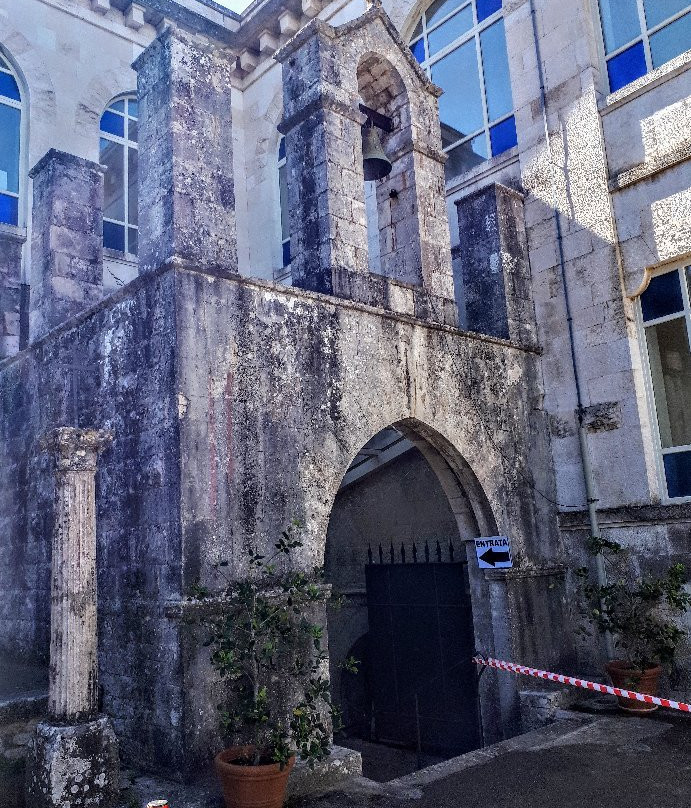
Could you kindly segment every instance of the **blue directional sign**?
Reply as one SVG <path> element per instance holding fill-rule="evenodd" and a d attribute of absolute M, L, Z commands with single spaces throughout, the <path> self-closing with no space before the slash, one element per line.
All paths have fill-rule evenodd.
<path fill-rule="evenodd" d="M 474 539 L 478 566 L 482 569 L 500 569 L 511 568 L 513 565 L 510 541 L 508 537 L 504 536 L 496 536 L 494 537 L 483 537 Z"/>

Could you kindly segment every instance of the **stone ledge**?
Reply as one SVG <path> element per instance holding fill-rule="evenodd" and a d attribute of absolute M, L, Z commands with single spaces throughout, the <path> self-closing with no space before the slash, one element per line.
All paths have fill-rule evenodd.
<path fill-rule="evenodd" d="M 44 715 L 46 714 L 48 705 L 48 697 L 47 693 L 41 693 L 34 695 L 27 695 L 0 701 L 0 725 L 28 719 Z"/>
<path fill-rule="evenodd" d="M 0 371 L 12 364 L 21 361 L 27 352 L 43 346 L 52 339 L 79 326 L 101 311 L 108 310 L 131 296 L 143 287 L 150 284 L 169 272 L 177 272 L 201 275 L 211 280 L 218 279 L 292 298 L 299 298 L 355 310 L 430 330 L 443 331 L 459 338 L 496 345 L 528 354 L 542 355 L 542 348 L 525 346 L 503 339 L 462 330 L 456 327 L 419 319 L 413 316 L 400 314 L 344 298 L 340 298 L 260 279 L 243 276 L 216 268 L 200 268 L 190 262 L 179 259 L 170 259 L 157 268 L 140 275 L 102 300 L 68 319 L 34 341 L 28 348 L 13 356 L 0 360 Z"/>
<path fill-rule="evenodd" d="M 326 760 L 318 764 L 312 769 L 303 761 L 297 761 L 288 783 L 287 793 L 289 797 L 297 797 L 322 793 L 331 790 L 342 781 L 351 777 L 358 777 L 362 775 L 362 758 L 360 753 L 350 749 L 333 745 L 331 753 Z"/>
<path fill-rule="evenodd" d="M 635 526 L 647 524 L 669 524 L 691 522 L 691 503 L 680 503 L 667 505 L 659 504 L 622 506 L 614 508 L 607 508 L 598 510 L 598 517 L 601 525 L 608 527 Z M 589 523 L 588 512 L 584 509 L 575 511 L 563 511 L 558 514 L 559 527 L 564 530 L 574 530 L 589 529 Z"/>

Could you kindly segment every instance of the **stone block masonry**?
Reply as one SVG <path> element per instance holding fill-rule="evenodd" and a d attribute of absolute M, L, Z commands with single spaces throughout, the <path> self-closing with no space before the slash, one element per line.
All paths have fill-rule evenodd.
<path fill-rule="evenodd" d="M 432 84 L 413 59 L 379 2 L 373 2 L 367 13 L 337 28 L 318 20 L 311 21 L 275 55 L 283 70 L 284 118 L 279 128 L 285 135 L 289 184 L 292 275 L 295 286 L 394 310 L 402 296 L 399 286 L 409 288 L 415 317 L 455 326 L 457 319 L 453 290 L 448 221 L 443 200 L 444 178 L 437 99 L 441 91 Z M 362 126 L 367 119 L 359 109 L 359 100 L 393 121 L 393 131 L 383 142 L 394 167 L 390 176 L 377 182 L 378 223 L 378 230 L 380 273 L 370 273 L 362 149 Z"/>
<path fill-rule="evenodd" d="M 20 340 L 22 309 L 21 261 L 22 247 L 26 239 L 24 230 L 7 225 L 0 225 L 0 359 L 13 355 L 20 349 Z"/>
<path fill-rule="evenodd" d="M 309 568 L 323 561 L 328 522 L 336 490 L 354 455 L 384 425 L 403 422 L 436 440 L 451 465 L 483 491 L 498 531 L 512 536 L 515 552 L 538 563 L 557 554 L 556 522 L 548 506 L 531 495 L 532 468 L 543 472 L 550 465 L 535 432 L 535 399 L 539 394 L 539 356 L 501 341 L 464 335 L 452 329 L 314 293 L 171 266 L 144 275 L 31 350 L 7 361 L 0 370 L 0 393 L 7 404 L 0 419 L 0 504 L 12 562 L 0 566 L 0 649 L 41 652 L 46 620 L 33 610 L 9 610 L 6 604 L 25 602 L 29 584 L 41 571 L 32 559 L 32 547 L 46 541 L 52 492 L 44 482 L 49 470 L 35 464 L 22 475 L 27 446 L 61 420 L 70 391 L 62 372 L 78 343 L 84 355 L 84 381 L 77 393 L 84 422 L 99 422 L 118 436 L 101 460 L 98 475 L 100 681 L 103 688 L 103 711 L 112 716 L 125 762 L 190 776 L 220 744 L 216 710 L 218 686 L 199 638 L 186 622 L 185 592 L 196 579 L 213 586 L 210 562 L 224 556 L 232 561 L 231 574 L 242 572 L 242 549 L 251 541 L 261 547 L 294 517 L 306 524 L 299 564 Z M 48 578 L 40 575 L 32 598 L 47 598 Z"/>
<path fill-rule="evenodd" d="M 493 184 L 457 201 L 457 207 L 461 248 L 460 253 L 468 329 L 474 331 L 512 340 L 527 346 L 537 346 L 536 328 L 522 195 L 515 191 L 499 184 Z"/>
<path fill-rule="evenodd" d="M 221 48 L 201 45 L 189 35 L 170 25 L 133 63 L 138 75 L 139 119 L 139 256 L 140 272 L 151 271 L 170 258 L 176 257 L 233 272 L 237 271 L 237 257 L 230 88 L 235 59 Z"/>
<path fill-rule="evenodd" d="M 102 234 L 103 196 L 103 170 L 101 165 L 52 148 L 29 173 L 34 182 L 30 322 L 30 341 L 34 341 L 82 310 L 98 302 L 103 297 L 103 257 Z"/>

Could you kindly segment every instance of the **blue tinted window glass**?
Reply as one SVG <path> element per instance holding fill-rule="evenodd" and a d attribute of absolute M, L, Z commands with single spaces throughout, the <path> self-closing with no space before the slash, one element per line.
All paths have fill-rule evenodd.
<path fill-rule="evenodd" d="M 691 12 L 663 28 L 656 33 L 650 36 L 650 45 L 653 67 L 656 68 L 691 48 Z"/>
<path fill-rule="evenodd" d="M 286 144 L 285 137 L 280 138 L 279 146 L 278 159 L 280 161 L 286 158 Z"/>
<path fill-rule="evenodd" d="M 445 165 L 445 170 L 446 180 L 448 181 L 464 173 L 480 163 L 484 162 L 488 157 L 486 136 L 484 132 L 483 133 L 450 150 L 447 154 L 448 159 Z"/>
<path fill-rule="evenodd" d="M 641 36 L 640 18 L 638 13 L 637 0 L 600 0 L 600 13 L 606 53 L 612 52 Z"/>
<path fill-rule="evenodd" d="M 468 0 L 435 0 L 427 9 L 425 14 L 427 22 L 427 27 L 430 28 L 449 14 L 456 8 L 465 4 Z"/>
<path fill-rule="evenodd" d="M 12 75 L 4 72 L 0 72 L 0 95 L 17 101 L 21 100 L 19 89 L 16 81 Z"/>
<path fill-rule="evenodd" d="M 668 494 L 670 498 L 691 496 L 691 452 L 674 452 L 676 453 L 665 454 L 663 458 Z"/>
<path fill-rule="evenodd" d="M 425 59 L 424 39 L 421 39 L 411 45 L 411 50 L 414 56 L 419 63 L 422 63 Z"/>
<path fill-rule="evenodd" d="M 136 255 L 138 251 L 138 229 L 130 227 L 128 230 L 128 247 L 127 251 L 132 254 Z"/>
<path fill-rule="evenodd" d="M 497 11 L 502 8 L 502 0 L 476 0 L 477 14 L 478 22 L 482 21 Z"/>
<path fill-rule="evenodd" d="M 19 188 L 20 125 L 20 109 L 0 103 L 0 191 L 9 191 L 18 194 Z"/>
<path fill-rule="evenodd" d="M 644 322 L 665 316 L 683 311 L 683 301 L 680 281 L 678 271 L 673 271 L 652 278 L 647 289 L 641 296 L 641 303 Z"/>
<path fill-rule="evenodd" d="M 509 113 L 513 108 L 509 69 L 503 19 L 485 29 L 480 35 L 489 121 L 491 122 Z"/>
<path fill-rule="evenodd" d="M 473 15 L 471 6 L 467 6 L 428 34 L 428 45 L 430 56 L 438 52 L 457 39 L 473 27 Z"/>
<path fill-rule="evenodd" d="M 432 65 L 431 80 L 443 89 L 444 93 L 439 99 L 439 109 L 441 124 L 443 145 L 448 146 L 483 127 L 483 113 L 475 41 L 472 39 Z"/>
<path fill-rule="evenodd" d="M 128 99 L 128 114 L 132 117 L 138 117 L 138 101 L 135 99 Z"/>
<path fill-rule="evenodd" d="M 284 267 L 288 266 L 291 262 L 291 253 L 290 240 L 283 243 L 282 247 L 283 265 Z"/>
<path fill-rule="evenodd" d="M 124 225 L 117 224 L 104 220 L 103 225 L 103 243 L 104 247 L 124 252 L 125 250 L 125 229 Z"/>
<path fill-rule="evenodd" d="M 124 137 L 125 118 L 108 110 L 102 115 L 100 126 L 101 131 L 120 137 Z"/>
<path fill-rule="evenodd" d="M 125 111 L 125 99 L 121 99 L 116 101 L 111 104 L 109 108 L 124 113 Z"/>
<path fill-rule="evenodd" d="M 687 0 L 644 0 L 645 14 L 648 29 L 653 28 L 675 14 L 683 10 L 688 4 Z"/>
<path fill-rule="evenodd" d="M 0 193 L 0 222 L 16 226 L 18 223 L 18 199 L 4 194 Z"/>
<path fill-rule="evenodd" d="M 513 116 L 490 128 L 490 136 L 492 156 L 496 156 L 517 145 L 517 136 L 514 116 Z"/>
<path fill-rule="evenodd" d="M 647 70 L 646 66 L 643 43 L 639 42 L 616 56 L 609 60 L 607 64 L 610 88 L 610 92 L 615 92 L 621 88 L 645 74 Z"/>

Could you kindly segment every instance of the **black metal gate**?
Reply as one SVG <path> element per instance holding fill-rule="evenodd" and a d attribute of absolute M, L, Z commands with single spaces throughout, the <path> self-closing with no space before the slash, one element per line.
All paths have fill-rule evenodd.
<path fill-rule="evenodd" d="M 419 744 L 422 751 L 442 755 L 455 755 L 480 747 L 479 734 L 476 672 L 471 659 L 474 647 L 473 625 L 466 563 L 454 559 L 454 547 L 449 545 L 449 561 L 443 561 L 441 545 L 437 542 L 432 562 L 427 542 L 419 560 L 415 544 L 407 551 L 403 545 L 397 554 L 392 546 L 385 552 L 379 547 L 376 561 L 370 549 L 366 573 L 369 632 L 369 666 L 374 724 L 374 740 L 414 748 Z"/>

